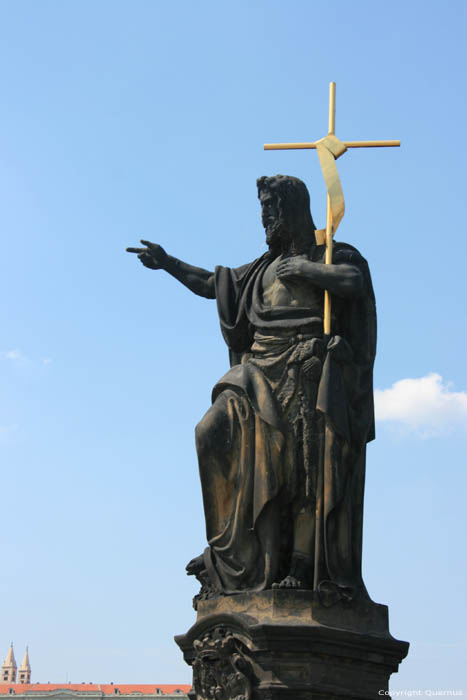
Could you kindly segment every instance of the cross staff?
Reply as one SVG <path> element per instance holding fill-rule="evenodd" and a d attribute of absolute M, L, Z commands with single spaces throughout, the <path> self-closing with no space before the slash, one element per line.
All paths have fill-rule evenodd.
<path fill-rule="evenodd" d="M 264 150 L 307 149 L 317 149 L 327 190 L 326 230 L 316 231 L 317 242 L 326 244 L 325 264 L 332 264 L 333 237 L 344 214 L 344 199 L 335 160 L 349 148 L 386 147 L 395 147 L 400 146 L 400 141 L 396 140 L 374 141 L 340 141 L 335 135 L 335 106 L 336 84 L 331 81 L 329 96 L 329 113 L 328 134 L 325 138 L 315 142 L 264 144 Z M 329 291 L 325 289 L 324 304 L 324 335 L 329 336 L 331 332 L 331 299 Z"/>

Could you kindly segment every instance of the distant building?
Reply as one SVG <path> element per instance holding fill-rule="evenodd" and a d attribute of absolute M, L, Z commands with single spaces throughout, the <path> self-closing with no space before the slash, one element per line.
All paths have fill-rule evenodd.
<path fill-rule="evenodd" d="M 31 683 L 31 669 L 27 646 L 21 666 L 17 669 L 12 643 L 1 668 L 0 693 L 0 700 L 4 700 L 3 696 L 19 695 L 21 700 L 109 700 L 118 696 L 123 700 L 152 700 L 156 697 L 173 698 L 179 700 L 186 698 L 191 686 L 184 684 L 120 684 L 66 683 L 62 684 L 46 683 Z"/>
<path fill-rule="evenodd" d="M 17 679 L 17 666 L 13 649 L 13 643 L 12 643 L 4 662 L 2 665 L 0 675 L 0 686 L 6 684 L 15 684 Z M 28 652 L 27 646 L 24 657 L 18 672 L 18 684 L 29 684 L 31 680 L 31 670 Z"/>
<path fill-rule="evenodd" d="M 13 644 L 12 642 L 10 648 L 1 668 L 1 683 L 16 683 L 17 667 L 16 661 L 14 655 Z"/>
<path fill-rule="evenodd" d="M 28 647 L 26 649 L 23 659 L 18 671 L 18 684 L 31 684 L 31 669 L 29 660 Z"/>
<path fill-rule="evenodd" d="M 0 700 L 5 696 L 19 695 L 21 700 L 108 700 L 117 696 L 122 700 L 153 700 L 157 697 L 171 698 L 179 700 L 186 698 L 191 686 L 184 684 L 149 684 L 100 684 L 82 683 L 78 684 L 66 683 L 62 684 L 42 683 L 8 683 L 3 682 L 0 686 Z"/>

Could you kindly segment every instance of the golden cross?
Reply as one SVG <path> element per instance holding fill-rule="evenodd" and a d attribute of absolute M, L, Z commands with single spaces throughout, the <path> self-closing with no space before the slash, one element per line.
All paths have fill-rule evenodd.
<path fill-rule="evenodd" d="M 328 136 L 315 142 L 297 143 L 264 144 L 264 150 L 305 149 L 317 149 L 327 189 L 327 203 L 326 226 L 325 231 L 316 231 L 318 243 L 326 243 L 325 264 L 332 264 L 333 237 L 344 214 L 344 200 L 335 160 L 349 148 L 384 147 L 395 147 L 400 146 L 400 141 L 396 140 L 374 141 L 341 141 L 335 136 L 336 84 L 331 81 L 329 96 L 329 111 Z M 331 332 L 331 298 L 329 292 L 325 289 L 324 306 L 324 334 L 329 336 Z"/>

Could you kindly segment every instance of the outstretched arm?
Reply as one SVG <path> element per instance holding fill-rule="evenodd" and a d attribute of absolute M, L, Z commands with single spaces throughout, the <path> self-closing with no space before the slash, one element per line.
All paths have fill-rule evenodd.
<path fill-rule="evenodd" d="M 215 299 L 214 273 L 205 269 L 192 266 L 172 256 L 168 255 L 164 249 L 159 244 L 155 244 L 149 241 L 141 240 L 145 248 L 126 248 L 127 252 L 136 254 L 144 266 L 154 270 L 163 269 L 183 284 L 194 293 L 200 296 L 211 299 Z"/>
<path fill-rule="evenodd" d="M 358 296 L 363 291 L 363 276 L 361 271 L 358 266 L 348 263 L 327 265 L 310 261 L 306 256 L 294 256 L 296 257 L 286 258 L 279 263 L 277 270 L 277 277 L 285 281 L 288 279 L 305 279 L 337 296 L 346 297 Z"/>

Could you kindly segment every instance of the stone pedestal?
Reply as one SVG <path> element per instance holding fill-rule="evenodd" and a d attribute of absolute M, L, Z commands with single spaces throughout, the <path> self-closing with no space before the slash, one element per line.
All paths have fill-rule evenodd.
<path fill-rule="evenodd" d="M 408 643 L 396 640 L 389 633 L 387 607 L 365 600 L 348 603 L 340 601 L 331 607 L 325 607 L 308 591 L 269 590 L 259 593 L 248 593 L 199 602 L 197 620 L 187 633 L 175 638 L 187 663 L 193 666 L 193 686 L 192 697 L 201 700 L 303 700 L 374 699 L 384 697 L 390 674 L 397 671 L 399 664 L 408 652 Z"/>

